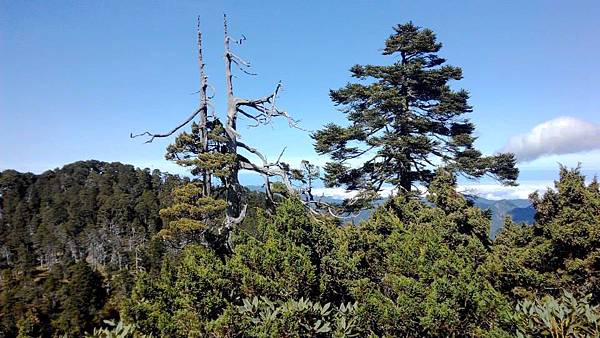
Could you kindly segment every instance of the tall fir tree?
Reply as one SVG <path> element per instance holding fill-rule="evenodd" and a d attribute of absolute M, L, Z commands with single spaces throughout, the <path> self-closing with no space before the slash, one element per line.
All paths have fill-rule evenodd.
<path fill-rule="evenodd" d="M 518 174 L 513 154 L 500 154 L 493 156 L 483 156 L 481 152 L 474 148 L 474 125 L 464 116 L 473 110 L 468 103 L 469 93 L 464 90 L 454 90 L 449 86 L 450 81 L 462 79 L 462 70 L 457 67 L 443 64 L 447 61 L 436 54 L 442 47 L 432 31 L 407 23 L 394 27 L 394 33 L 386 40 L 383 54 L 395 57 L 394 63 L 385 66 L 369 65 L 356 65 L 350 69 L 353 76 L 364 83 L 350 83 L 338 90 L 331 90 L 330 97 L 350 121 L 348 126 L 329 124 L 312 135 L 315 141 L 315 150 L 322 155 L 330 155 L 333 161 L 325 165 L 325 181 L 328 186 L 342 186 L 352 190 L 376 192 L 384 185 L 390 185 L 405 191 L 410 191 L 413 185 L 419 182 L 427 184 L 433 179 L 435 167 L 443 165 L 470 178 L 478 178 L 487 174 L 506 184 L 514 184 Z M 360 166 L 352 169 L 348 162 L 357 159 L 362 162 Z"/>

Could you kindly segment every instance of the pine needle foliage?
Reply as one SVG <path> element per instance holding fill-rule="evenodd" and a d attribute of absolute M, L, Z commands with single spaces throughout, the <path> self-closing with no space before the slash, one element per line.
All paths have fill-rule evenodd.
<path fill-rule="evenodd" d="M 446 65 L 446 60 L 437 54 L 442 47 L 431 30 L 409 23 L 398 25 L 385 42 L 383 55 L 393 57 L 393 63 L 389 65 L 355 65 L 350 70 L 352 76 L 360 81 L 330 92 L 330 97 L 349 121 L 346 126 L 331 123 L 313 134 L 317 153 L 330 156 L 332 160 L 325 167 L 325 180 L 328 186 L 340 186 L 353 190 L 378 192 L 383 185 L 391 185 L 401 191 L 410 191 L 415 183 L 429 184 L 433 179 L 436 166 L 444 166 L 469 178 L 479 178 L 487 174 L 505 184 L 515 184 L 518 173 L 514 156 L 509 153 L 485 156 L 474 147 L 475 138 L 475 127 L 466 116 L 473 110 L 468 101 L 469 95 L 466 90 L 455 90 L 449 85 L 453 81 L 460 80 L 463 75 L 459 67 Z M 359 165 L 352 167 L 350 161 L 359 161 Z"/>

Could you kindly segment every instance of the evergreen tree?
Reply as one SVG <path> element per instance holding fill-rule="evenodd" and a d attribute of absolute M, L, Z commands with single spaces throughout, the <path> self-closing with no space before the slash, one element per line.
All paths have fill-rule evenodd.
<path fill-rule="evenodd" d="M 218 250 L 227 250 L 226 243 L 229 233 L 223 229 L 225 211 L 231 207 L 231 203 L 227 203 L 224 197 L 223 188 L 215 188 L 212 183 L 213 176 L 221 180 L 221 187 L 227 187 L 233 184 L 229 179 L 234 172 L 237 183 L 236 154 L 228 152 L 226 147 L 227 139 L 224 127 L 214 113 L 209 117 L 209 98 L 207 94 L 208 83 L 202 51 L 202 37 L 198 20 L 198 62 L 200 70 L 200 100 L 199 107 L 181 127 L 198 115 L 199 123 L 191 122 L 191 132 L 183 132 L 177 136 L 174 143 L 168 146 L 165 158 L 189 169 L 192 174 L 200 179 L 177 188 L 172 191 L 173 203 L 160 211 L 160 216 L 167 220 L 167 226 L 158 234 L 164 239 L 168 239 L 177 246 L 181 247 L 191 242 L 198 242 L 207 244 Z M 178 127 L 171 132 L 163 135 L 153 135 L 151 140 L 155 137 L 165 137 L 170 135 L 180 128 Z"/>
<path fill-rule="evenodd" d="M 91 161 L 68 164 L 61 169 L 49 170 L 40 175 L 24 174 L 9 170 L 0 172 L 0 313 L 0 337 L 28 336 L 47 337 L 60 335 L 76 326 L 89 329 L 101 319 L 117 318 L 121 301 L 129 295 L 135 271 L 159 269 L 164 252 L 162 242 L 151 239 L 163 226 L 159 213 L 159 206 L 172 205 L 172 198 L 166 193 L 188 181 L 172 175 L 137 169 L 129 165 Z M 86 287 L 86 270 L 102 271 L 104 278 L 101 287 Z M 79 269 L 81 273 L 75 274 L 73 264 L 76 257 L 90 265 Z M 86 314 L 80 311 L 83 305 L 70 294 L 77 294 L 77 298 L 87 302 L 92 307 Z M 94 300 L 97 295 L 103 294 L 105 289 L 109 294 Z M 93 271 L 97 283 L 102 277 Z"/>
<path fill-rule="evenodd" d="M 518 299 L 525 297 L 542 296 L 549 293 L 559 297 L 562 290 L 568 290 L 580 298 L 591 294 L 591 304 L 600 304 L 600 194 L 599 185 L 596 179 L 586 186 L 585 179 L 578 168 L 570 170 L 561 166 L 559 180 L 555 182 L 555 190 L 550 189 L 542 195 L 537 192 L 529 196 L 536 210 L 535 224 L 530 226 L 508 222 L 494 242 L 494 253 L 489 263 L 489 271 L 498 288 Z"/>
<path fill-rule="evenodd" d="M 64 332 L 77 336 L 82 336 L 86 331 L 90 331 L 94 326 L 99 324 L 98 315 L 106 295 L 102 285 L 102 278 L 98 273 L 93 271 L 85 261 L 80 261 L 71 267 L 71 271 L 66 289 L 66 293 L 67 297 L 63 306 L 64 310 L 58 320 L 59 326 Z"/>
<path fill-rule="evenodd" d="M 433 179 L 435 166 L 444 165 L 468 177 L 477 178 L 487 174 L 506 184 L 514 184 L 518 174 L 513 154 L 500 154 L 493 156 L 484 156 L 474 148 L 474 126 L 464 115 L 471 112 L 472 108 L 468 103 L 469 94 L 464 90 L 455 91 L 449 86 L 450 81 L 462 79 L 462 69 L 444 64 L 446 60 L 436 54 L 442 47 L 433 32 L 408 23 L 396 26 L 394 32 L 386 41 L 383 54 L 397 58 L 393 64 L 384 66 L 368 65 L 356 65 L 350 69 L 353 76 L 365 83 L 351 83 L 340 89 L 331 91 L 330 96 L 335 104 L 341 106 L 349 121 L 348 127 L 330 124 L 312 135 L 317 153 L 330 155 L 333 161 L 325 166 L 325 179 L 328 186 L 343 186 L 349 189 L 374 193 L 386 184 L 408 192 L 415 182 L 429 183 Z M 356 168 L 351 168 L 348 162 L 354 159 L 362 160 L 362 164 Z"/>

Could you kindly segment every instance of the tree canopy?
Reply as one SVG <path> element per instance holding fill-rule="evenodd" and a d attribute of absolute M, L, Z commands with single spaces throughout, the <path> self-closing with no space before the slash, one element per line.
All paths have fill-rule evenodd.
<path fill-rule="evenodd" d="M 386 40 L 383 55 L 394 57 L 392 65 L 355 65 L 350 70 L 353 77 L 362 82 L 350 83 L 339 89 L 330 91 L 330 97 L 347 117 L 348 125 L 342 126 L 331 123 L 313 134 L 317 153 L 330 156 L 332 160 L 325 167 L 325 183 L 330 186 L 342 186 L 348 189 L 375 192 L 387 184 L 408 192 L 415 183 L 431 183 L 436 167 L 443 166 L 471 178 L 478 178 L 487 174 L 506 184 L 514 184 L 518 174 L 513 154 L 499 154 L 492 156 L 483 156 L 481 152 L 474 148 L 474 126 L 465 115 L 472 112 L 472 108 L 468 103 L 469 95 L 467 91 L 451 89 L 450 81 L 462 79 L 462 70 L 458 67 L 446 65 L 446 60 L 437 55 L 442 46 L 432 31 L 409 23 L 396 26 L 392 35 Z M 361 162 L 357 167 L 352 167 L 353 161 Z"/>

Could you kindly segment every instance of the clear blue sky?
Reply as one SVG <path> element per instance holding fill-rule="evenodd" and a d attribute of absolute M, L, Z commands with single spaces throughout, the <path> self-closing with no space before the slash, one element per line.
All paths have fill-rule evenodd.
<path fill-rule="evenodd" d="M 534 127 L 560 117 L 569 117 L 580 123 L 570 124 L 557 132 L 574 131 L 574 137 L 591 140 L 582 153 L 571 137 L 568 149 L 521 164 L 523 183 L 553 180 L 557 171 L 557 161 L 573 166 L 580 160 L 587 175 L 600 172 L 600 143 L 594 141 L 600 117 L 600 1 L 595 1 L 175 1 L 1 1 L 0 6 L 0 169 L 40 172 L 77 160 L 94 159 L 131 163 L 140 166 L 176 170 L 162 159 L 168 139 L 149 144 L 129 139 L 129 132 L 166 131 L 185 118 L 196 107 L 198 80 L 196 59 L 195 18 L 200 14 L 205 38 L 205 57 L 210 80 L 217 90 L 216 105 L 223 108 L 222 15 L 228 13 L 232 35 L 249 38 L 236 52 L 252 62 L 256 77 L 237 74 L 236 87 L 238 95 L 252 97 L 267 94 L 280 79 L 286 86 L 279 99 L 280 105 L 301 120 L 304 128 L 314 130 L 329 122 L 344 121 L 327 96 L 329 89 L 340 87 L 350 80 L 348 69 L 355 63 L 387 64 L 390 59 L 379 54 L 383 43 L 394 25 L 408 21 L 433 29 L 444 46 L 440 53 L 449 63 L 463 68 L 464 79 L 453 86 L 469 89 L 475 110 L 471 117 L 477 126 L 478 148 L 489 154 L 504 148 L 513 136 L 531 132 Z M 286 157 L 293 163 L 302 158 L 325 162 L 317 158 L 307 133 L 287 128 L 285 123 L 278 123 L 274 128 L 242 129 L 244 140 L 263 149 L 273 158 L 287 145 Z M 577 134 L 580 125 L 591 128 L 587 134 Z"/>

